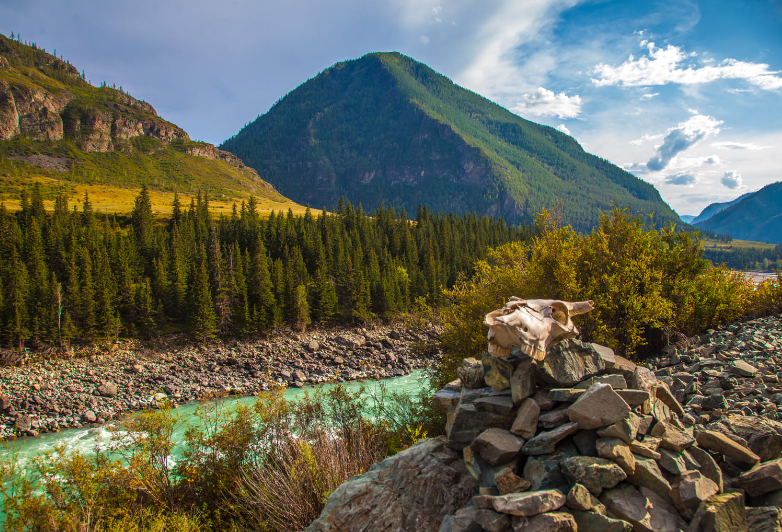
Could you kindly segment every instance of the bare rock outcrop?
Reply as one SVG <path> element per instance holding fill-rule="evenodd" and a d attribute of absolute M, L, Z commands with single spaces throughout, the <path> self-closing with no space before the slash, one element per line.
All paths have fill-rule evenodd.
<path fill-rule="evenodd" d="M 453 514 L 478 493 L 478 483 L 468 472 L 458 454 L 447 448 L 445 438 L 422 440 L 412 447 L 373 466 L 367 473 L 353 477 L 341 485 L 331 494 L 320 517 L 307 528 L 308 532 L 376 530 L 393 531 L 407 531 L 438 530 L 445 515 Z"/>

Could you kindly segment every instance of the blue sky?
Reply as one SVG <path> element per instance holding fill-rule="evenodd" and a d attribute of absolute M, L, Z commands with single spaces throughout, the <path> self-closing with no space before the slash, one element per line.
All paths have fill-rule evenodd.
<path fill-rule="evenodd" d="M 284 2 L 261 0 L 164 0 L 52 2 L 48 0 L 0 0 L 0 32 L 9 35 L 12 31 L 71 61 L 96 85 L 106 80 L 153 104 L 162 116 L 186 129 L 193 138 L 218 144 L 271 106 L 280 97 L 331 64 L 375 51 L 399 50 L 528 119 L 554 126 L 572 135 L 586 149 L 623 167 L 656 186 L 666 201 L 680 214 L 696 214 L 712 201 L 724 201 L 782 179 L 782 0 L 643 1 L 509 0 L 288 0 Z"/>

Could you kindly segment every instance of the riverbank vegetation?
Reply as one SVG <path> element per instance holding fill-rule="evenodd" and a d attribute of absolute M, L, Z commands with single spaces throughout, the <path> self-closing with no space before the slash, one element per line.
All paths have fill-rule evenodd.
<path fill-rule="evenodd" d="M 469 273 L 473 263 L 491 247 L 528 238 L 531 232 L 527 227 L 511 227 L 503 221 L 467 214 L 461 216 L 432 214 L 423 205 L 412 222 L 405 213 L 383 208 L 369 215 L 360 208 L 342 201 L 334 215 L 306 213 L 297 217 L 291 211 L 260 217 L 254 199 L 235 207 L 230 216 L 213 217 L 207 197 L 199 195 L 186 207 L 176 197 L 166 224 L 153 217 L 148 189 L 143 187 L 129 216 L 96 215 L 86 194 L 82 206 L 69 207 L 65 193 L 56 198 L 53 212 L 45 212 L 39 186 L 22 195 L 20 211 L 11 214 L 0 205 L 0 326 L 0 345 L 21 347 L 43 343 L 62 345 L 76 339 L 89 342 L 122 336 L 148 337 L 163 332 L 187 330 L 198 340 L 261 333 L 281 324 L 301 329 L 314 321 L 325 324 L 359 322 L 403 312 L 420 297 L 435 305 L 442 301 L 441 287 L 451 286 L 460 274 Z"/>
<path fill-rule="evenodd" d="M 463 358 L 482 353 L 486 344 L 486 330 L 482 323 L 486 312 L 503 306 L 511 295 L 526 298 L 560 299 L 570 301 L 594 300 L 595 311 L 574 318 L 583 339 L 603 344 L 630 358 L 641 359 L 675 341 L 681 334 L 690 335 L 736 320 L 782 311 L 782 278 L 778 276 L 757 286 L 739 272 L 712 265 L 704 257 L 698 233 L 677 231 L 675 227 L 656 228 L 641 216 L 634 216 L 627 209 L 617 208 L 602 215 L 598 226 L 589 234 L 581 234 L 561 223 L 556 214 L 545 212 L 538 217 L 536 234 L 529 243 L 517 242 L 507 244 L 490 251 L 486 259 L 477 262 L 474 276 L 461 278 L 444 293 L 447 303 L 434 312 L 444 327 L 439 346 L 445 354 L 436 372 L 435 380 L 439 386 L 456 378 L 456 369 Z"/>
<path fill-rule="evenodd" d="M 22 466 L 10 456 L 3 463 L 3 505 L 6 531 L 57 531 L 62 530 L 97 531 L 301 531 L 320 514 L 330 493 L 351 476 L 365 472 L 371 465 L 425 437 L 440 434 L 445 421 L 427 407 L 429 389 L 409 398 L 383 389 L 371 399 L 362 388 L 352 393 L 339 385 L 326 392 L 317 391 L 296 402 L 285 400 L 281 390 L 261 394 L 254 403 L 227 408 L 219 403 L 205 403 L 199 413 L 199 420 L 188 427 L 182 442 L 172 440 L 177 421 L 172 410 L 165 408 L 130 418 L 115 430 L 111 445 L 94 455 L 68 454 L 59 449 Z"/>

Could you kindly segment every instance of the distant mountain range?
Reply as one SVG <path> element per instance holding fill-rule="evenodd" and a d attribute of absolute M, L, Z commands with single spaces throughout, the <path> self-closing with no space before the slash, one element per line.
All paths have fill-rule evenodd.
<path fill-rule="evenodd" d="M 88 83 L 74 66 L 36 47 L 27 45 L 0 35 L 0 200 L 18 197 L 19 191 L 30 185 L 32 179 L 42 182 L 48 190 L 65 182 L 137 187 L 144 183 L 157 190 L 187 192 L 203 191 L 215 196 L 243 197 L 249 195 L 288 202 L 235 155 L 217 149 L 211 144 L 192 141 L 185 131 L 160 117 L 151 105 L 113 87 L 95 87 Z"/>
<path fill-rule="evenodd" d="M 636 212 L 654 213 L 659 224 L 680 221 L 655 188 L 613 164 L 584 151 L 574 139 L 552 128 L 527 121 L 483 97 L 462 88 L 425 65 L 398 53 L 376 53 L 332 66 L 289 93 L 265 113 L 219 147 L 238 156 L 286 196 L 300 203 L 334 207 L 341 196 L 370 210 L 389 203 L 413 214 L 420 203 L 437 212 L 473 212 L 504 217 L 512 222 L 532 221 L 538 211 L 559 208 L 564 220 L 580 230 L 588 230 L 597 223 L 601 211 L 610 210 L 615 202 Z"/>
<path fill-rule="evenodd" d="M 737 239 L 766 242 L 777 244 L 782 242 L 782 182 L 777 182 L 766 186 L 756 192 L 743 195 L 727 207 L 702 222 L 694 223 L 695 227 L 702 229 L 711 230 L 717 233 L 728 234 Z"/>
<path fill-rule="evenodd" d="M 746 193 L 731 201 L 719 203 L 713 203 L 709 205 L 697 216 L 679 216 L 682 220 L 693 225 L 707 220 L 723 210 L 737 203 L 753 193 Z"/>

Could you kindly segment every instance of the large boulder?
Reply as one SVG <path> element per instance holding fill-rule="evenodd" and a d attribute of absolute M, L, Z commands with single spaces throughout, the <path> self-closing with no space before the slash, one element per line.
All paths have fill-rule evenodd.
<path fill-rule="evenodd" d="M 598 352 L 591 343 L 585 343 L 575 339 L 566 339 L 552 346 L 547 350 L 545 359 L 539 365 L 537 373 L 537 379 L 539 383 L 555 388 L 565 388 L 570 387 L 590 377 L 597 375 L 605 370 L 606 364 L 605 360 Z"/>
<path fill-rule="evenodd" d="M 306 530 L 310 532 L 323 531 L 395 530 L 404 531 L 438 530 L 445 516 L 454 514 L 468 502 L 478 491 L 478 484 L 466 470 L 456 454 L 448 449 L 444 438 L 421 440 L 414 446 L 371 467 L 367 473 L 353 477 L 339 486 L 328 499 L 322 513 Z"/>
<path fill-rule="evenodd" d="M 589 388 L 568 410 L 570 420 L 577 423 L 580 429 L 594 429 L 613 424 L 625 418 L 631 410 L 629 406 L 608 384 L 596 383 Z"/>
<path fill-rule="evenodd" d="M 760 416 L 731 415 L 722 418 L 717 422 L 708 425 L 708 429 L 741 437 L 746 441 L 750 450 L 759 456 L 761 462 L 779 458 L 782 454 L 782 423 Z"/>

